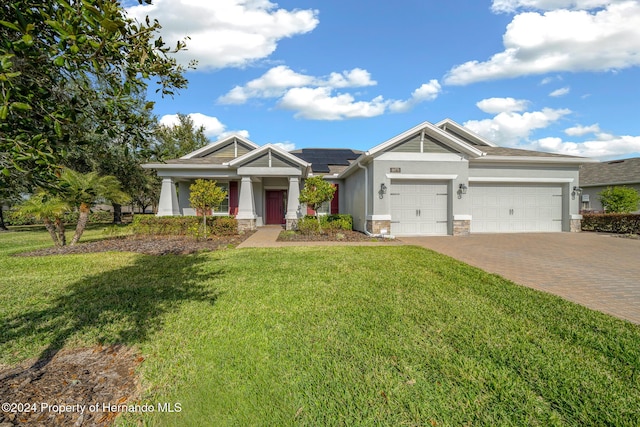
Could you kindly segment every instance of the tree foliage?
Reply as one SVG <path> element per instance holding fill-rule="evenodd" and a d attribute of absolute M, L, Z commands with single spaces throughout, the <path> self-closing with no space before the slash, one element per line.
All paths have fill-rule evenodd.
<path fill-rule="evenodd" d="M 74 171 L 70 169 L 65 169 L 60 178 L 60 192 L 59 197 L 66 202 L 72 207 L 78 209 L 79 217 L 75 232 L 70 245 L 77 243 L 81 237 L 88 222 L 90 210 L 91 206 L 100 201 L 104 201 L 120 203 L 126 203 L 129 199 L 128 195 L 121 190 L 120 182 L 114 176 L 100 176 L 97 172 L 82 173 Z"/>
<path fill-rule="evenodd" d="M 157 33 L 161 25 L 157 21 L 140 23 L 129 18 L 118 0 L 15 0 L 0 4 L 0 136 L 0 172 L 6 177 L 13 168 L 24 174 L 30 182 L 41 185 L 50 185 L 56 175 L 60 159 L 65 157 L 71 141 L 83 141 L 83 125 L 90 123 L 98 133 L 105 133 L 112 137 L 139 132 L 139 117 L 131 112 L 137 94 L 144 93 L 151 78 L 156 78 L 157 90 L 164 95 L 171 95 L 175 89 L 185 87 L 184 69 L 171 57 L 170 53 L 185 47 L 182 41 L 173 48 L 167 47 Z M 152 103 L 146 103 L 146 109 L 152 109 Z"/>
<path fill-rule="evenodd" d="M 56 246 L 62 246 L 66 245 L 65 229 L 63 219 L 64 214 L 71 210 L 70 205 L 59 196 L 55 196 L 41 190 L 22 203 L 19 208 L 22 214 L 32 215 L 38 219 L 42 220 L 53 241 Z"/>
<path fill-rule="evenodd" d="M 299 197 L 299 201 L 305 204 L 315 211 L 315 213 L 320 227 L 320 219 L 318 215 L 318 210 L 321 206 L 323 204 L 332 200 L 335 190 L 335 186 L 325 180 L 320 176 L 312 176 L 314 177 L 307 178 Z"/>
<path fill-rule="evenodd" d="M 159 125 L 156 129 L 155 133 L 156 141 L 154 147 L 154 154 L 159 161 L 163 161 L 178 158 L 207 145 L 210 142 L 204 132 L 204 126 L 196 126 L 191 118 L 188 115 L 177 113 L 178 122 L 175 126 Z"/>
<path fill-rule="evenodd" d="M 640 202 L 640 194 L 634 188 L 623 186 L 616 186 L 614 187 L 608 187 L 604 190 L 598 193 L 601 203 L 607 213 L 629 213 L 637 210 Z"/>
<path fill-rule="evenodd" d="M 190 193 L 189 200 L 192 207 L 198 210 L 202 213 L 203 219 L 204 237 L 207 237 L 206 217 L 209 210 L 213 211 L 220 206 L 227 196 L 227 192 L 217 185 L 216 181 L 197 179 L 190 187 Z"/>

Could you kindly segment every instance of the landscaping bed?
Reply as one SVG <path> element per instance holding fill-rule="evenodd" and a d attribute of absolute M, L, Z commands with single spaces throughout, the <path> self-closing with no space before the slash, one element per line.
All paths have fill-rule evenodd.
<path fill-rule="evenodd" d="M 282 231 L 278 237 L 277 241 L 284 242 L 297 242 L 320 241 L 353 242 L 370 242 L 395 241 L 392 239 L 385 239 L 377 237 L 373 237 L 357 231 L 347 230 L 328 230 L 322 233 L 308 234 L 292 231 Z"/>
<path fill-rule="evenodd" d="M 81 243 L 71 246 L 56 247 L 55 246 L 18 254 L 15 256 L 37 256 L 71 254 L 77 254 L 114 251 L 142 253 L 152 255 L 183 254 L 188 254 L 201 251 L 225 249 L 237 246 L 254 233 L 250 231 L 242 234 L 226 236 L 215 236 L 205 239 L 197 239 L 185 236 L 130 236 L 111 238 L 96 241 Z"/>
<path fill-rule="evenodd" d="M 0 425 L 80 425 L 103 426 L 110 425 L 121 411 L 117 411 L 117 405 L 132 405 L 139 393 L 139 381 L 134 369 L 143 359 L 135 354 L 130 348 L 122 346 L 96 347 L 91 348 L 63 349 L 52 357 L 28 361 L 11 368 L 0 369 L 0 402 L 14 404 L 14 408 L 4 408 L 0 413 Z"/>

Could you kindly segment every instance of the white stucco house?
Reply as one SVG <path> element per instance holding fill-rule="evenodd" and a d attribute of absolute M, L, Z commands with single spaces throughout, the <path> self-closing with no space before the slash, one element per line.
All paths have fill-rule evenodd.
<path fill-rule="evenodd" d="M 298 198 L 305 178 L 312 175 L 321 175 L 338 187 L 334 199 L 326 208 L 327 213 L 352 214 L 354 229 L 375 234 L 404 235 L 461 235 L 492 232 L 555 232 L 580 230 L 579 200 L 575 190 L 579 185 L 579 170 L 582 164 L 594 162 L 590 159 L 533 151 L 499 147 L 451 120 L 447 119 L 435 124 L 424 122 L 364 152 L 347 149 L 306 149 L 289 152 L 270 144 L 260 146 L 238 135 L 229 136 L 175 160 L 143 165 L 156 171 L 163 180 L 158 215 L 196 215 L 189 205 L 189 185 L 197 178 L 214 179 L 228 190 L 228 196 L 219 213 L 236 216 L 240 228 L 251 229 L 268 224 L 284 224 L 287 229 L 294 228 L 297 220 L 307 213 L 307 208 L 300 205 Z"/>

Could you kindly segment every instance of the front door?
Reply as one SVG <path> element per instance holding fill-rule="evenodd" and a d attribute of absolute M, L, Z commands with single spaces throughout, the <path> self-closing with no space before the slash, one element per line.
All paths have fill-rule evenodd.
<path fill-rule="evenodd" d="M 286 190 L 266 190 L 266 224 L 285 224 L 285 215 L 286 209 L 285 205 L 286 201 Z"/>

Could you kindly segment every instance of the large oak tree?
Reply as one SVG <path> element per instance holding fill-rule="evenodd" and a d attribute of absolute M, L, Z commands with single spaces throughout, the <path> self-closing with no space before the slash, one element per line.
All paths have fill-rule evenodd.
<path fill-rule="evenodd" d="M 184 48 L 182 41 L 174 47 L 167 47 L 158 34 L 160 24 L 156 21 L 137 22 L 129 18 L 118 0 L 15 0 L 0 3 L 0 185 L 9 185 L 5 180 L 13 169 L 19 171 L 27 181 L 35 185 L 50 186 L 59 171 L 59 166 L 72 143 L 90 143 L 83 138 L 87 122 L 98 133 L 104 133 L 113 138 L 139 132 L 139 115 L 132 113 L 137 96 L 145 91 L 150 81 L 164 95 L 172 95 L 174 90 L 185 87 L 184 69 L 171 57 L 171 52 Z"/>

